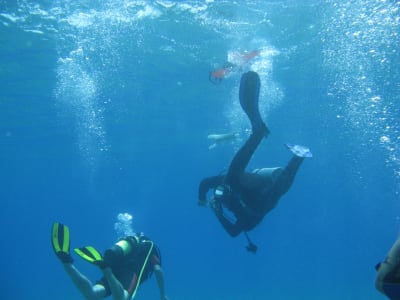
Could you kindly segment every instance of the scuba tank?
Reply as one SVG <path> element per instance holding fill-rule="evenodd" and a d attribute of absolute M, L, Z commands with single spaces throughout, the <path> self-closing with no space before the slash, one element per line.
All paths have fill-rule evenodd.
<path fill-rule="evenodd" d="M 120 262 L 124 260 L 124 258 L 132 254 L 133 248 L 141 242 L 139 237 L 136 234 L 135 236 L 131 236 L 127 237 L 121 239 L 110 248 L 105 251 L 104 254 L 104 258 L 105 262 L 111 266 L 115 266 L 116 265 Z"/>
<path fill-rule="evenodd" d="M 121 239 L 110 248 L 104 252 L 104 260 L 111 268 L 115 265 L 118 268 L 122 266 L 130 268 L 134 271 L 131 283 L 136 282 L 133 290 L 129 292 L 131 300 L 134 299 L 138 288 L 141 282 L 147 279 L 151 274 L 152 269 L 146 271 L 146 266 L 150 266 L 148 263 L 151 252 L 155 249 L 159 258 L 160 256 L 159 251 L 152 241 L 143 235 L 139 235 L 129 236 Z"/>

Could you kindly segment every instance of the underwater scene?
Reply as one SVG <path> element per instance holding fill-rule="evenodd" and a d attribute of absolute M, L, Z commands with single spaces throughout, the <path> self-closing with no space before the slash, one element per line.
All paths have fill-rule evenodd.
<path fill-rule="evenodd" d="M 153 241 L 145 256 L 142 272 L 147 262 L 162 266 L 165 294 L 161 294 L 156 270 L 128 299 L 211 300 L 263 300 L 267 299 L 348 300 L 389 299 L 375 287 L 377 263 L 383 261 L 399 235 L 400 223 L 400 2 L 396 0 L 248 0 L 244 1 L 212 0 L 195 1 L 73 0 L 5 0 L 0 2 L 0 197 L 2 205 L 0 212 L 2 267 L 2 299 L 61 300 L 86 299 L 73 282 L 70 269 L 59 262 L 71 262 L 94 285 L 106 272 L 90 248 L 80 248 L 91 245 L 101 253 L 124 237 L 143 233 Z M 199 186 L 203 178 L 231 173 L 230 163 L 243 145 L 255 135 L 254 111 L 245 106 L 257 98 L 259 113 L 267 127 L 254 154 L 245 166 L 248 172 L 265 168 L 279 176 L 294 154 L 302 163 L 290 188 L 256 225 L 240 231 L 232 237 L 225 229 L 214 201 L 219 194 L 207 195 L 208 202 L 199 201 Z M 246 74 L 258 74 L 259 81 L 245 78 Z M 150 255 L 157 247 L 159 263 Z M 66 224 L 57 229 L 52 224 Z M 259 88 L 259 98 L 253 92 Z"/>

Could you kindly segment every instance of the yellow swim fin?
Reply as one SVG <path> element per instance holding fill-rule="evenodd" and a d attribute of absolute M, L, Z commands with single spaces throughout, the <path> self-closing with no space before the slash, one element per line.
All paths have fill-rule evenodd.
<path fill-rule="evenodd" d="M 58 257 L 63 263 L 72 263 L 73 261 L 70 255 L 70 234 L 68 226 L 62 224 L 57 222 L 55 222 L 52 227 L 51 240 L 52 246 L 55 253 Z"/>
<path fill-rule="evenodd" d="M 75 253 L 79 255 L 80 257 L 89 262 L 100 267 L 100 268 L 104 268 L 107 267 L 102 256 L 94 247 L 90 246 L 86 246 L 81 248 L 76 248 L 74 249 Z"/>

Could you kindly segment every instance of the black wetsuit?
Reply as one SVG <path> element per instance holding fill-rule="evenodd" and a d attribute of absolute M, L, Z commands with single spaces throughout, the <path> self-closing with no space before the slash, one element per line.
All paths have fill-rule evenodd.
<path fill-rule="evenodd" d="M 272 184 L 269 180 L 258 174 L 245 172 L 245 169 L 258 146 L 268 130 L 264 124 L 258 130 L 254 130 L 246 142 L 237 153 L 233 159 L 226 175 L 215 176 L 206 178 L 201 181 L 199 188 L 199 200 L 205 201 L 208 190 L 218 188 L 220 185 L 223 189 L 223 193 L 222 197 L 214 197 L 213 209 L 218 219 L 226 231 L 232 236 L 236 236 L 243 231 L 245 232 L 249 231 L 259 224 L 265 215 L 276 206 L 281 196 L 287 192 L 293 183 L 296 174 L 304 158 L 294 156 Z M 237 221 L 233 221 L 225 215 L 222 207 L 228 208 L 234 215 Z"/>

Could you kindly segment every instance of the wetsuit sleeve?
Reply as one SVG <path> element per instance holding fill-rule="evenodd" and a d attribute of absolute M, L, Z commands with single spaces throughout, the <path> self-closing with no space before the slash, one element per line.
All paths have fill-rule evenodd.
<path fill-rule="evenodd" d="M 224 176 L 215 176 L 211 177 L 208 177 L 203 179 L 200 184 L 199 186 L 198 195 L 198 200 L 200 200 L 205 201 L 206 199 L 207 192 L 211 189 L 215 188 L 219 185 L 223 183 Z"/>
<path fill-rule="evenodd" d="M 239 235 L 242 231 L 242 225 L 238 219 L 235 223 L 233 223 L 228 219 L 224 216 L 222 208 L 221 210 L 214 210 L 216 216 L 221 224 L 224 228 L 225 230 L 230 236 L 235 237 Z"/>

